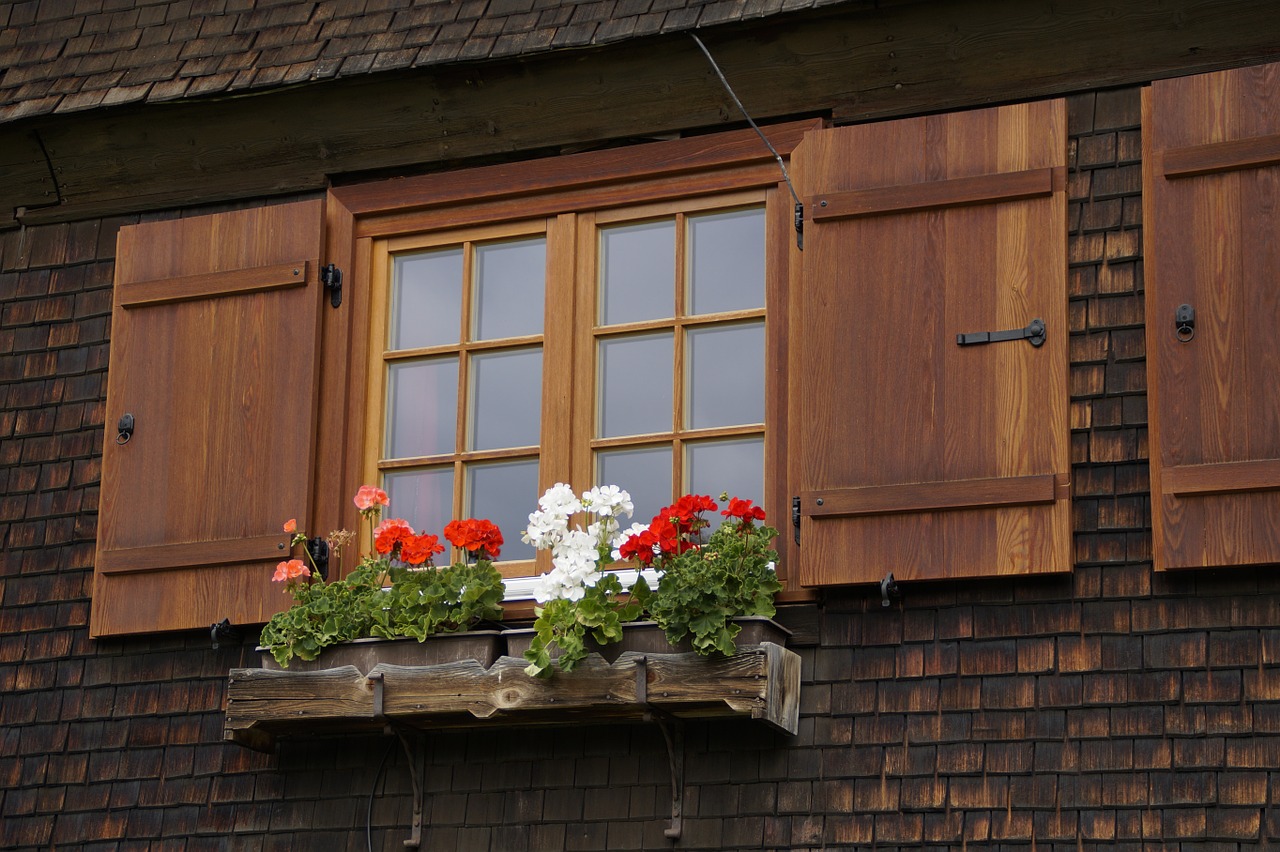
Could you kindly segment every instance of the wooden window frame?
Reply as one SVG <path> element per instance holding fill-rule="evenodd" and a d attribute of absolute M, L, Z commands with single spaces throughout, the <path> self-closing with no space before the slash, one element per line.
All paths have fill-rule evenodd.
<path fill-rule="evenodd" d="M 346 311 L 327 312 L 322 343 L 322 380 L 315 489 L 315 530 L 352 526 L 350 495 L 365 481 L 380 443 L 383 394 L 367 380 L 380 348 L 374 345 L 375 316 L 385 315 L 386 267 L 378 260 L 380 246 L 422 244 L 456 233 L 500 233 L 505 224 L 547 219 L 547 228 L 578 228 L 576 234 L 548 241 L 548 270 L 570 269 L 579 286 L 573 300 L 585 298 L 581 288 L 595 281 L 578 247 L 596 211 L 604 218 L 701 199 L 718 210 L 763 201 L 766 211 L 766 307 L 751 316 L 766 315 L 765 448 L 766 493 L 761 498 L 775 526 L 788 528 L 786 352 L 789 281 L 796 254 L 790 200 L 775 161 L 753 130 L 743 130 L 513 164 L 333 188 L 326 201 L 326 259 L 347 271 Z M 594 387 L 594 352 L 582 350 L 583 336 L 594 336 L 593 326 L 579 322 L 583 310 L 551 310 L 551 284 L 543 334 L 545 377 L 540 482 L 544 487 L 567 476 L 576 489 L 591 485 L 593 442 L 583 435 L 592 434 L 594 410 L 570 398 Z M 808 131 L 822 126 L 816 119 L 764 128 L 772 144 L 786 157 Z M 504 573 L 525 575 L 549 569 L 539 561 L 510 564 Z M 568 426 L 570 439 L 546 442 L 547 429 L 562 430 Z M 591 382 L 584 381 L 584 357 L 591 365 Z M 713 437 L 716 430 L 697 430 L 697 437 Z M 791 536 L 783 534 L 778 541 L 783 549 Z M 571 362 L 571 370 L 551 367 Z"/>

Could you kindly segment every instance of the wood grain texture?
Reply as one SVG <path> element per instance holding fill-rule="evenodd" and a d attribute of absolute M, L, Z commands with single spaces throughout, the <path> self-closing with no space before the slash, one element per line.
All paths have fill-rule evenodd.
<path fill-rule="evenodd" d="M 159 280 L 117 284 L 116 305 L 127 309 L 224 296 L 240 295 L 255 292 L 301 286 L 314 285 L 317 279 L 315 265 L 303 259 L 294 262 Z"/>
<path fill-rule="evenodd" d="M 38 154 L 18 145 L 1 192 L 0 217 L 33 199 L 63 203 L 27 213 L 31 223 L 325 188 L 330 176 L 376 169 L 436 169 L 479 158 L 545 153 L 616 139 L 737 123 L 741 118 L 689 38 L 679 33 L 586 50 L 561 51 L 521 60 L 366 75 L 250 96 L 90 111 L 23 122 L 6 133 L 41 132 L 61 193 L 48 196 L 52 181 Z M 1090 0 L 1066 5 L 1050 0 L 960 0 L 887 4 L 869 12 L 859 4 L 706 30 L 707 45 L 756 119 L 822 113 L 845 123 L 1129 84 L 1272 57 L 1280 40 L 1280 18 L 1269 0 L 1172 0 L 1156 5 L 1140 0 Z"/>
<path fill-rule="evenodd" d="M 810 200 L 810 219 L 817 223 L 836 219 L 948 208 L 977 204 L 990 204 L 1046 196 L 1052 194 L 1054 182 L 1053 169 L 1042 169 L 959 178 L 820 195 Z"/>
<path fill-rule="evenodd" d="M 488 670 L 475 661 L 416 667 L 379 664 L 365 678 L 353 665 L 310 673 L 259 669 L 232 669 L 229 682 L 224 738 L 258 748 L 276 735 L 309 736 L 319 731 L 318 724 L 331 723 L 326 730 L 365 730 L 385 720 L 420 727 L 472 727 L 482 725 L 563 724 L 604 719 L 639 719 L 654 708 L 685 718 L 739 715 L 757 719 L 785 733 L 797 733 L 799 720 L 800 657 L 794 652 L 772 643 L 741 647 L 733 657 L 702 657 L 696 654 L 640 654 L 625 651 L 612 665 L 593 653 L 574 672 L 540 680 L 524 674 L 526 660 L 502 656 Z M 377 716 L 378 698 L 374 681 L 381 677 L 381 717 Z"/>
<path fill-rule="evenodd" d="M 209 216 L 150 223 L 121 229 L 116 270 L 116 302 L 141 297 L 134 307 L 114 312 L 97 563 L 90 630 L 94 636 L 205 627 L 226 617 L 239 624 L 264 621 L 288 600 L 270 581 L 270 566 L 285 554 L 281 523 L 294 516 L 305 529 L 311 510 L 310 474 L 314 450 L 318 334 L 321 304 L 329 306 L 316 279 L 322 230 L 322 201 L 312 201 Z M 126 411 L 135 415 L 136 429 L 128 444 L 116 445 L 113 425 Z M 300 263 L 307 273 L 301 286 L 291 271 Z"/>
<path fill-rule="evenodd" d="M 1057 498 L 1054 475 L 1016 476 L 974 480 L 959 480 L 847 488 L 801 493 L 802 511 L 811 517 L 826 517 L 905 513 L 967 508 L 1009 506 L 1051 503 Z"/>
<path fill-rule="evenodd" d="M 1269 486 L 1280 463 L 1280 408 L 1276 403 L 1276 376 L 1280 374 L 1280 348 L 1274 324 L 1280 313 L 1280 254 L 1274 249 L 1280 228 L 1280 173 L 1272 141 L 1280 134 L 1280 66 L 1268 65 L 1162 81 L 1144 92 L 1144 250 L 1155 567 L 1159 570 L 1280 563 L 1280 492 Z M 1184 303 L 1196 310 L 1195 337 L 1186 344 L 1177 340 L 1173 314 Z"/>
<path fill-rule="evenodd" d="M 1191 177 L 1241 169 L 1258 168 L 1280 164 L 1280 134 L 1212 143 L 1163 151 L 1159 157 L 1165 178 Z"/>
<path fill-rule="evenodd" d="M 1065 103 L 1054 101 L 810 133 L 792 156 L 804 198 L 897 192 L 905 186 L 916 200 L 965 199 L 965 206 L 936 206 L 806 223 L 802 333 L 792 381 L 801 394 L 799 492 L 802 497 L 801 578 L 806 586 L 877 581 L 891 570 L 899 580 L 1071 570 L 1070 502 L 1059 483 L 1070 479 L 1068 458 L 1065 193 L 1053 175 L 1066 165 Z M 959 348 L 956 333 L 1022 327 L 1033 317 L 1044 318 L 1049 340 L 1038 349 L 1023 341 Z M 988 203 L 976 203 L 972 189 L 984 181 L 1005 189 L 1027 179 L 991 180 L 1002 174 L 1035 175 L 1036 193 L 1010 192 Z M 828 514 L 815 503 L 818 494 L 833 496 L 837 512 Z M 917 188 L 933 181 L 950 185 L 936 192 Z"/>

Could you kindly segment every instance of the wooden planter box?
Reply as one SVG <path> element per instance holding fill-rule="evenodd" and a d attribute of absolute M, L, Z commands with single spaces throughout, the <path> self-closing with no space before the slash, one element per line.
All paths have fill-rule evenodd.
<path fill-rule="evenodd" d="M 258 647 L 263 668 L 279 671 L 306 672 L 353 666 L 362 674 L 367 674 L 382 663 L 401 666 L 423 666 L 472 660 L 487 668 L 502 654 L 505 644 L 502 632 L 493 629 L 435 634 L 420 642 L 414 639 L 385 639 L 367 638 L 344 642 L 328 647 L 314 660 L 291 659 L 286 667 L 281 667 L 267 649 Z"/>
<path fill-rule="evenodd" d="M 271 750 L 277 736 L 307 737 L 348 732 L 381 732 L 389 723 L 401 728 L 477 727 L 486 725 L 575 724 L 614 719 L 645 720 L 656 710 L 675 718 L 746 716 L 793 735 L 797 731 L 800 684 L 800 657 L 779 644 L 742 645 L 733 657 L 705 657 L 692 653 L 672 654 L 625 652 L 612 664 L 593 654 L 571 673 L 541 679 L 524 674 L 525 660 L 505 655 L 488 667 L 475 660 L 426 666 L 405 666 L 380 663 L 364 674 L 355 665 L 314 671 L 233 669 L 230 674 L 224 738 L 258 750 Z"/>
<path fill-rule="evenodd" d="M 651 653 L 690 653 L 694 650 L 688 637 L 675 645 L 669 642 L 664 632 L 654 621 L 638 621 L 623 624 L 623 638 L 617 643 L 599 646 L 588 636 L 588 647 L 612 663 L 624 652 Z M 791 632 L 771 619 L 763 616 L 744 616 L 733 620 L 741 629 L 735 643 L 740 647 L 760 644 L 766 642 L 784 646 Z M 533 628 L 506 630 L 504 634 L 508 656 L 520 658 L 530 646 L 534 635 Z M 552 647 L 551 652 L 553 658 L 558 656 L 558 648 Z"/>

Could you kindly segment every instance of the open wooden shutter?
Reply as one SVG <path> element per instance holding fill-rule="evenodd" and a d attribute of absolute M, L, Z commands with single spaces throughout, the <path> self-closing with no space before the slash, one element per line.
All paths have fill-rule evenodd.
<path fill-rule="evenodd" d="M 798 414 L 801 582 L 807 585 L 873 582 L 891 572 L 900 580 L 1070 570 L 1068 343 L 1066 283 L 1065 103 L 1054 101 L 812 132 L 792 155 L 806 209 L 800 320 L 793 385 L 801 390 Z M 1045 339 L 1039 347 L 1025 339 L 960 346 L 957 336 L 1025 328 L 1041 320 Z"/>
<path fill-rule="evenodd" d="M 1144 92 L 1144 191 L 1146 308 L 1155 568 L 1162 569 L 1280 563 L 1280 262 L 1280 65 L 1269 65 L 1157 82 Z M 1185 304 L 1194 310 L 1194 325 L 1180 332 L 1179 308 Z"/>
<path fill-rule="evenodd" d="M 118 243 L 101 497 L 90 633 L 96 636 L 203 627 L 227 618 L 234 624 L 262 622 L 288 601 L 271 582 L 271 566 L 283 557 L 281 523 L 294 516 L 304 525 L 309 514 L 316 408 L 318 320 L 323 298 L 318 278 L 323 204 L 313 201 L 123 228 Z M 124 414 L 132 414 L 135 428 L 127 442 L 118 444 L 117 424 Z"/>

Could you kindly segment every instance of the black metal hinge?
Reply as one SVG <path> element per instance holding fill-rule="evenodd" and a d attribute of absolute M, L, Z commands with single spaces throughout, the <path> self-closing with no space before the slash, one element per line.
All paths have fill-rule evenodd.
<path fill-rule="evenodd" d="M 800 545 L 801 509 L 801 499 L 798 495 L 792 498 L 792 522 L 794 530 L 794 539 L 796 546 Z"/>
<path fill-rule="evenodd" d="M 320 279 L 323 285 L 330 293 L 330 301 L 333 308 L 337 308 L 341 305 L 342 283 L 343 278 L 342 271 L 335 265 L 331 263 L 320 268 Z"/>
<path fill-rule="evenodd" d="M 314 537 L 306 540 L 306 546 L 311 560 L 322 580 L 329 580 L 328 576 L 330 549 L 326 539 L 319 537 Z"/>

